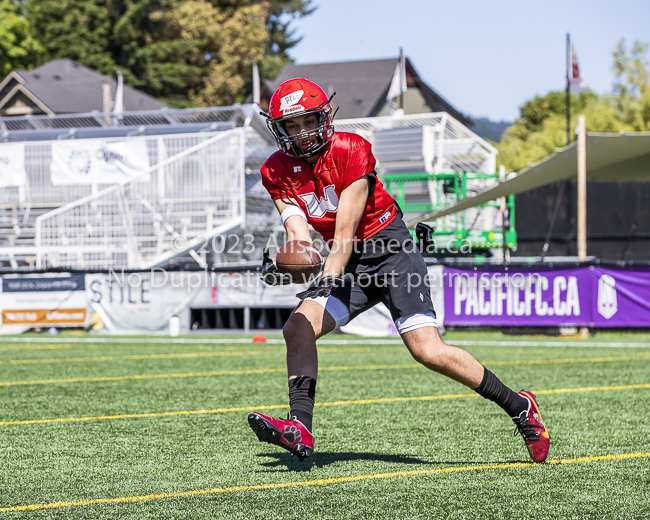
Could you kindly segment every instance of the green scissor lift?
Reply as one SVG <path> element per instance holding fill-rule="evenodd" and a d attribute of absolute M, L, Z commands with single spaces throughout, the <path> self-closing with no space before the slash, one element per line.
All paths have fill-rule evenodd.
<path fill-rule="evenodd" d="M 381 176 L 380 179 L 384 186 L 397 202 L 405 213 L 428 213 L 441 210 L 466 198 L 468 181 L 479 180 L 498 180 L 498 173 L 493 174 L 477 172 L 454 172 L 452 173 L 428 173 L 392 174 Z M 444 219 L 444 225 L 440 220 L 436 226 L 434 237 L 436 242 L 437 256 L 448 256 L 454 252 L 461 252 L 471 245 L 471 256 L 487 256 L 490 249 L 503 248 L 504 229 L 479 230 L 467 229 L 472 224 L 467 222 L 465 210 Z M 443 202 L 406 202 L 405 185 L 412 183 L 432 183 L 438 183 L 438 193 L 445 193 L 447 196 Z M 505 236 L 506 244 L 509 249 L 517 250 L 517 234 L 515 228 L 515 210 L 514 195 L 509 195 L 506 199 L 507 214 Z M 500 208 L 500 202 L 489 202 L 476 207 L 481 208 L 491 207 Z"/>

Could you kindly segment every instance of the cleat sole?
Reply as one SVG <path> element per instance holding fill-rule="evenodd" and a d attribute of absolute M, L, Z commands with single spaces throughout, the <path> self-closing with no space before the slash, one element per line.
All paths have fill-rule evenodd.
<path fill-rule="evenodd" d="M 290 452 L 292 456 L 294 455 L 298 457 L 301 462 L 304 458 L 313 456 L 313 449 L 301 444 L 298 444 L 292 449 L 278 441 L 281 433 L 276 427 L 261 417 L 254 413 L 248 414 L 248 421 L 249 425 L 258 438 L 260 442 L 266 442 L 277 446 Z"/>
<path fill-rule="evenodd" d="M 258 438 L 260 442 L 265 442 L 275 444 L 273 441 L 280 433 L 274 426 L 255 414 L 251 413 L 248 417 L 249 425 Z"/>

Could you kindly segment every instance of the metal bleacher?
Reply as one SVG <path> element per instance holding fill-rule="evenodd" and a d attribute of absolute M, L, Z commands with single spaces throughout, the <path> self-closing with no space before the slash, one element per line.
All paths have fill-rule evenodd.
<path fill-rule="evenodd" d="M 6 266 L 61 267 L 86 269 L 127 268 L 146 268 L 170 262 L 218 235 L 240 231 L 244 226 L 247 208 L 245 190 L 250 181 L 245 174 L 257 172 L 264 159 L 276 149 L 256 106 L 250 104 L 207 109 L 169 110 L 124 113 L 119 115 L 97 113 L 54 116 L 3 117 L 0 142 L 23 142 L 27 180 L 23 187 L 0 187 L 0 262 Z M 109 144 L 137 140 L 145 143 L 150 167 L 146 174 L 120 185 L 103 184 L 55 185 L 51 179 L 52 149 L 55 142 L 67 139 L 79 140 L 79 145 L 95 139 Z M 268 200 L 261 204 L 257 200 L 249 209 L 252 218 L 261 210 L 266 221 L 273 205 Z"/>

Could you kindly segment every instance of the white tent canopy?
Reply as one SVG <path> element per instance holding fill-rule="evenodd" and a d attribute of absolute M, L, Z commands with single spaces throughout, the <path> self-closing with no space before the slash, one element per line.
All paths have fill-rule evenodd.
<path fill-rule="evenodd" d="M 586 138 L 587 181 L 596 182 L 650 182 L 650 132 L 628 133 L 598 133 L 588 132 Z M 500 197 L 524 192 L 556 181 L 577 179 L 577 143 L 572 144 L 559 150 L 548 158 L 525 169 L 497 186 L 477 195 L 463 200 L 442 210 L 426 215 L 426 220 L 432 220 L 494 200 Z"/>

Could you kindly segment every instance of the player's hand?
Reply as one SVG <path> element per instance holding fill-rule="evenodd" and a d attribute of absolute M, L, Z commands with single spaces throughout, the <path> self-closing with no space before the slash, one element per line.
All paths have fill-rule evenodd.
<path fill-rule="evenodd" d="M 270 257 L 268 247 L 263 252 L 263 260 L 261 272 L 261 277 L 265 284 L 273 286 L 276 285 L 283 285 L 293 283 L 292 275 L 280 273 L 277 271 L 277 267 Z"/>
<path fill-rule="evenodd" d="M 321 275 L 314 281 L 308 289 L 296 294 L 299 299 L 323 297 L 329 297 L 333 289 L 343 286 L 350 276 L 349 274 L 342 277 L 338 277 L 331 275 Z"/>

